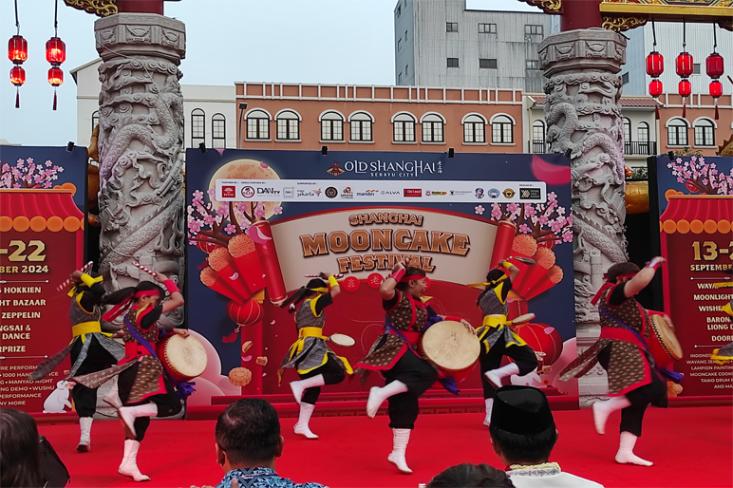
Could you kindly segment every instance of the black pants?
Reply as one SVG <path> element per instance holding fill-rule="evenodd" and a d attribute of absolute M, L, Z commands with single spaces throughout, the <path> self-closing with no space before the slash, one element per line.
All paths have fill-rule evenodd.
<path fill-rule="evenodd" d="M 340 360 L 336 359 L 332 354 L 328 354 L 327 362 L 321 366 L 304 374 L 298 376 L 302 379 L 309 378 L 314 376 L 323 375 L 324 380 L 327 385 L 339 383 L 345 379 L 345 371 Z M 319 397 L 321 389 L 320 387 L 313 387 L 305 389 L 301 401 L 310 404 L 315 405 Z"/>
<path fill-rule="evenodd" d="M 438 379 L 438 373 L 432 365 L 408 349 L 404 355 L 400 358 L 393 368 L 382 373 L 387 383 L 397 380 L 407 385 L 408 391 L 388 398 L 388 411 L 391 428 L 400 428 L 413 429 L 419 412 L 418 398 Z"/>
<path fill-rule="evenodd" d="M 87 340 L 91 341 L 86 358 L 77 371 L 77 375 L 87 374 L 105 369 L 115 364 L 116 360 L 99 342 L 94 336 L 88 335 Z M 93 417 L 96 410 L 98 388 L 90 389 L 78 383 L 71 391 L 78 417 Z M 83 346 L 82 342 L 79 338 L 73 345 L 70 354 L 72 365 L 77 359 Z"/>
<path fill-rule="evenodd" d="M 482 342 L 481 347 L 480 361 L 481 371 L 481 379 L 483 388 L 484 398 L 495 398 L 495 392 L 496 388 L 486 377 L 484 373 L 497 368 L 500 366 L 502 356 L 506 355 L 514 360 L 519 369 L 519 375 L 523 376 L 534 370 L 538 365 L 537 359 L 533 350 L 528 346 L 521 346 L 513 345 L 507 348 L 504 338 L 500 337 L 496 343 L 486 353 Z"/>
<path fill-rule="evenodd" d="M 666 406 L 666 388 L 665 384 L 656 372 L 652 363 L 652 382 L 629 392 L 625 395 L 631 405 L 622 409 L 621 414 L 620 432 L 629 432 L 638 437 L 642 435 L 642 428 L 643 418 L 647 407 L 651 404 L 658 406 Z M 599 363 L 607 370 L 610 358 L 610 349 L 606 348 L 598 354 Z"/>
<path fill-rule="evenodd" d="M 182 407 L 181 400 L 173 387 L 168 380 L 164 376 L 164 381 L 167 393 L 154 395 L 139 403 L 140 404 L 151 402 L 157 406 L 158 412 L 158 417 L 165 417 L 175 415 L 181 411 Z M 118 387 L 120 399 L 125 406 L 128 406 L 128 400 L 138 369 L 138 365 L 135 365 L 120 373 L 118 380 Z M 137 417 L 134 423 L 135 430 L 134 435 L 134 439 L 138 441 L 142 441 L 150 422 L 150 417 Z"/>

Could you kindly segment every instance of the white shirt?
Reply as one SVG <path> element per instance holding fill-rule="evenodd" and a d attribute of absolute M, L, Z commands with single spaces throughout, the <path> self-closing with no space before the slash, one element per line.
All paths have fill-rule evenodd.
<path fill-rule="evenodd" d="M 602 484 L 567 473 L 561 471 L 559 464 L 555 463 L 545 463 L 537 465 L 527 466 L 512 465 L 507 473 L 513 484 L 518 488 L 533 488 L 537 487 L 548 488 L 604 488 Z"/>

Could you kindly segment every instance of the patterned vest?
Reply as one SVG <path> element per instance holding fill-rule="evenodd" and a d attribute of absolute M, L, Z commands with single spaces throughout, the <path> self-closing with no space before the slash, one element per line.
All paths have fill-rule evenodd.
<path fill-rule="evenodd" d="M 315 303 L 316 297 L 304 300 L 298 309 L 295 318 L 296 328 L 313 327 L 323 327 L 325 320 L 325 314 L 321 313 L 320 317 L 315 315 L 311 307 L 311 303 Z"/>
<path fill-rule="evenodd" d="M 399 300 L 397 304 L 387 311 L 387 315 L 395 328 L 402 330 L 408 330 L 419 331 L 423 329 L 427 323 L 428 315 L 426 306 L 418 299 L 413 298 L 406 292 L 399 291 Z M 414 310 L 414 324 L 413 321 L 413 308 Z"/>
<path fill-rule="evenodd" d="M 649 337 L 649 328 L 644 326 L 649 320 L 646 310 L 639 304 L 635 298 L 628 298 L 618 305 L 613 305 L 607 302 L 614 289 L 609 289 L 598 304 L 601 327 L 620 327 L 625 326 L 630 327 L 640 333 L 645 337 Z"/>
<path fill-rule="evenodd" d="M 499 284 L 497 287 L 488 290 L 484 293 L 481 296 L 478 304 L 484 315 L 507 315 L 508 309 L 506 303 L 502 303 L 499 298 L 503 284 Z"/>
<path fill-rule="evenodd" d="M 69 312 L 71 323 L 73 325 L 79 324 L 84 322 L 99 321 L 101 317 L 101 309 L 98 305 L 93 307 L 92 311 L 88 311 L 83 308 L 79 302 L 81 294 L 77 294 L 71 301 Z"/>

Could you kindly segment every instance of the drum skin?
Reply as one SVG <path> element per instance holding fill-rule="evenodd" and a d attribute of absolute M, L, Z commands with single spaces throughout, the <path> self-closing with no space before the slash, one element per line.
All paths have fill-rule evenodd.
<path fill-rule="evenodd" d="M 671 326 L 671 321 L 667 315 L 659 312 L 649 310 L 650 323 L 649 346 L 652 356 L 657 364 L 662 365 L 669 363 L 672 360 L 678 360 L 682 359 L 682 351 L 674 332 L 673 326 Z"/>
<path fill-rule="evenodd" d="M 420 345 L 423 355 L 439 369 L 449 373 L 457 373 L 469 370 L 478 360 L 481 346 L 477 337 L 466 328 L 461 322 L 446 320 L 434 324 L 423 334 Z"/>
<path fill-rule="evenodd" d="M 191 380 L 201 375 L 206 368 L 207 360 L 206 352 L 202 344 L 192 336 L 185 337 L 175 334 L 164 339 L 159 343 L 158 350 L 158 355 L 161 362 L 170 375 L 175 379 L 181 381 L 186 381 Z"/>

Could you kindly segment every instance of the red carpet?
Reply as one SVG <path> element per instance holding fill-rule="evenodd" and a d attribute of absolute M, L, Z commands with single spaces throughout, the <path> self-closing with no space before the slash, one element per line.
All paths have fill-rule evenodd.
<path fill-rule="evenodd" d="M 291 429 L 295 419 L 282 419 L 285 442 L 284 456 L 277 463 L 278 472 L 297 481 L 317 481 L 335 487 L 415 487 L 446 467 L 464 462 L 500 465 L 491 448 L 487 430 L 480 425 L 482 414 L 427 414 L 419 418 L 408 449 L 408 462 L 416 473 L 402 476 L 385 460 L 392 443 L 385 415 L 372 420 L 365 417 L 317 417 L 312 420 L 312 429 L 322 436 L 320 440 L 309 441 L 293 435 Z M 598 436 L 593 431 L 590 411 L 555 411 L 560 436 L 552 460 L 560 462 L 564 470 L 600 482 L 609 487 L 733 487 L 733 407 L 715 407 L 652 409 L 648 411 L 644 437 L 639 442 L 636 453 L 657 463 L 651 468 L 617 465 L 612 461 L 617 441 L 618 413 L 610 417 L 607 436 Z M 141 449 L 140 468 L 153 479 L 147 484 L 128 482 L 116 473 L 122 450 L 122 434 L 118 421 L 98 421 L 94 423 L 92 453 L 78 454 L 74 452 L 79 429 L 72 423 L 40 423 L 40 430 L 52 443 L 72 474 L 71 487 L 168 486 L 184 487 L 216 484 L 223 475 L 215 462 L 212 420 L 157 421 L 152 424 Z"/>

